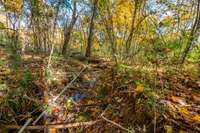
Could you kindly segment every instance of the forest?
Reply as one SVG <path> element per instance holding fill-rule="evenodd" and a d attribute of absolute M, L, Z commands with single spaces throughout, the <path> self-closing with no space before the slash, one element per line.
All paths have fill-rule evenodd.
<path fill-rule="evenodd" d="M 117 133 L 200 133 L 200 0 L 0 0 L 0 133 Z"/>

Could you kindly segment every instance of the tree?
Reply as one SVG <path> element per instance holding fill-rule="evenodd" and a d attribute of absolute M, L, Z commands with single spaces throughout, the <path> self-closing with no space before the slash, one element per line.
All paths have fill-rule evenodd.
<path fill-rule="evenodd" d="M 0 0 L 0 2 L 8 12 L 10 12 L 15 13 L 18 17 L 20 15 L 22 11 L 23 1 L 24 0 Z"/>
<path fill-rule="evenodd" d="M 91 56 L 91 52 L 92 44 L 94 33 L 94 23 L 97 13 L 98 4 L 98 0 L 93 0 L 92 3 L 93 3 L 92 6 L 92 14 L 90 22 L 89 31 L 88 39 L 87 44 L 86 52 L 85 55 L 86 57 L 90 57 Z"/>
<path fill-rule="evenodd" d="M 196 17 L 190 33 L 186 46 L 186 47 L 183 52 L 181 60 L 181 64 L 182 64 L 184 63 L 187 56 L 193 44 L 193 41 L 198 38 L 198 37 L 197 33 L 200 28 L 200 0 L 197 0 L 197 4 Z"/>
<path fill-rule="evenodd" d="M 41 51 L 42 41 L 43 40 L 42 37 L 41 33 L 42 29 L 43 18 L 42 16 L 43 12 L 42 10 L 43 2 L 39 0 L 29 0 L 30 9 L 31 13 L 31 24 L 33 35 L 33 42 L 35 46 L 35 48 L 37 51 Z"/>
<path fill-rule="evenodd" d="M 116 40 L 114 32 L 113 19 L 113 18 L 110 8 L 110 1 L 107 1 L 106 4 L 106 10 L 107 16 L 105 21 L 104 22 L 104 23 L 106 30 L 109 40 L 109 41 L 111 45 L 112 52 L 112 56 L 115 61 L 116 65 L 117 64 L 116 49 L 116 42 L 115 42 Z"/>
<path fill-rule="evenodd" d="M 62 54 L 65 55 L 66 55 L 67 52 L 69 56 L 69 49 L 68 51 L 69 47 L 69 43 L 71 36 L 72 31 L 78 17 L 77 12 L 77 3 L 75 0 L 73 3 L 73 11 L 71 21 L 69 25 L 68 26 L 67 21 L 64 27 L 64 42 L 62 50 Z"/>
<path fill-rule="evenodd" d="M 6 16 L 9 21 L 11 25 L 7 25 L 6 27 L 7 32 L 6 32 L 8 37 L 11 42 L 10 43 L 11 48 L 15 54 L 17 52 L 19 37 L 19 31 L 18 31 L 20 28 L 20 16 L 22 13 L 23 4 L 23 0 L 15 0 L 17 1 L 9 0 L 0 0 L 0 4 L 2 4 L 5 9 L 6 13 Z"/>

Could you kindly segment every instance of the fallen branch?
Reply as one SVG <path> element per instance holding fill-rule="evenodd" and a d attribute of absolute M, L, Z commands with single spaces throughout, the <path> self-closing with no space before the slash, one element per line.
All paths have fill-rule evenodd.
<path fill-rule="evenodd" d="M 107 112 L 106 111 L 110 108 L 109 104 L 105 110 L 104 110 L 100 116 L 101 116 L 101 118 L 110 123 L 118 127 L 123 130 L 128 132 L 129 133 L 135 133 L 134 129 L 133 131 L 126 128 L 115 122 L 110 120 L 103 115 Z"/>
<path fill-rule="evenodd" d="M 86 126 L 90 126 L 95 124 L 100 121 L 102 120 L 97 120 L 95 121 L 91 121 L 85 122 L 75 123 L 63 124 L 47 125 L 42 125 L 30 126 L 26 126 L 26 129 L 33 130 L 37 130 L 41 129 L 42 130 L 48 128 L 54 128 L 58 129 L 67 128 L 77 127 Z M 24 126 L 12 125 L 3 125 L 1 126 L 0 127 L 2 127 L 8 129 L 20 129 Z"/>
<path fill-rule="evenodd" d="M 30 120 L 29 118 L 21 129 L 20 129 L 18 133 L 23 133 L 23 132 L 30 123 L 32 120 L 32 118 L 30 118 Z"/>
<path fill-rule="evenodd" d="M 128 129 L 115 122 L 108 119 L 102 115 L 101 117 L 106 121 L 118 127 L 123 130 L 128 132 L 129 133 L 135 133 L 135 132 Z"/>
<path fill-rule="evenodd" d="M 33 125 L 37 125 L 36 124 L 42 117 L 46 112 L 46 110 L 42 112 L 33 123 Z"/>

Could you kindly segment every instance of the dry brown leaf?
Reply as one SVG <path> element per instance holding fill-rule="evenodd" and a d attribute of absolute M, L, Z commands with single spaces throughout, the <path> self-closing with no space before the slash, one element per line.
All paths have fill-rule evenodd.
<path fill-rule="evenodd" d="M 200 102 L 200 97 L 198 95 L 192 94 L 192 100 L 194 100 L 196 102 Z"/>
<path fill-rule="evenodd" d="M 185 100 L 180 97 L 172 96 L 171 95 L 171 100 L 174 102 L 178 103 L 182 105 L 186 105 L 185 101 L 183 101 Z"/>

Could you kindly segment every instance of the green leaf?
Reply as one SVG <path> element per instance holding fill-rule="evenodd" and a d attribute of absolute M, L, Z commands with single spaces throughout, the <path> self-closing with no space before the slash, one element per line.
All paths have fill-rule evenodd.
<path fill-rule="evenodd" d="M 118 64 L 117 68 L 118 66 L 118 69 L 131 69 L 132 67 L 125 64 Z"/>
<path fill-rule="evenodd" d="M 52 107 L 48 105 L 44 105 L 44 110 L 49 113 L 51 113 L 53 109 L 52 108 Z"/>
<path fill-rule="evenodd" d="M 0 30 L 3 29 L 5 29 L 5 25 L 1 22 L 0 23 Z"/>

